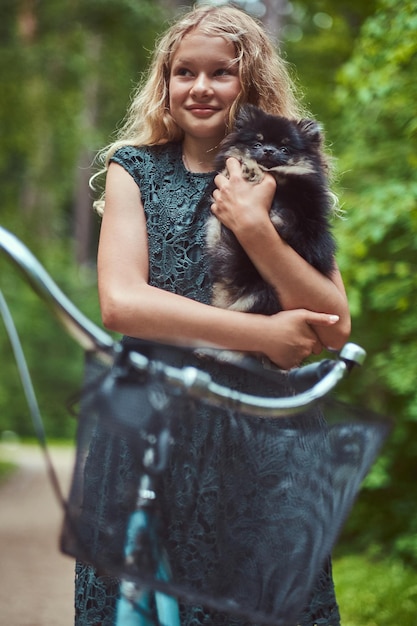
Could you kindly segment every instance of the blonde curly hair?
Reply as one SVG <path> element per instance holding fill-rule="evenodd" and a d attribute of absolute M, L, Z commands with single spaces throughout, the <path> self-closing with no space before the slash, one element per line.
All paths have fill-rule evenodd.
<path fill-rule="evenodd" d="M 280 115 L 296 119 L 307 115 L 297 94 L 295 83 L 291 77 L 288 64 L 278 53 L 264 29 L 262 24 L 241 9 L 228 5 L 219 6 L 207 5 L 198 5 L 179 18 L 161 37 L 157 42 L 148 70 L 134 91 L 132 100 L 123 124 L 118 133 L 116 140 L 99 153 L 98 160 L 104 168 L 93 176 L 90 183 L 107 169 L 110 160 L 115 151 L 126 145 L 145 146 L 155 145 L 182 140 L 183 132 L 171 116 L 169 109 L 169 81 L 173 56 L 184 37 L 192 31 L 197 29 L 204 34 L 212 36 L 220 36 L 234 45 L 238 62 L 241 91 L 230 109 L 228 125 L 231 129 L 236 112 L 241 104 L 250 103 L 258 106 L 270 114 Z M 103 200 L 98 200 L 94 206 L 100 214 L 103 209 Z"/>

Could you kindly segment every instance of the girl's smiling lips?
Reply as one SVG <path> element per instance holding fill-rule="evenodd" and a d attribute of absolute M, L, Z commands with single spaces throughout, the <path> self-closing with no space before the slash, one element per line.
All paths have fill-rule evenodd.
<path fill-rule="evenodd" d="M 218 107 L 210 106 L 212 105 L 202 104 L 194 104 L 189 106 L 188 107 L 187 105 L 186 110 L 194 114 L 203 116 L 205 115 L 209 115 L 220 110 Z"/>

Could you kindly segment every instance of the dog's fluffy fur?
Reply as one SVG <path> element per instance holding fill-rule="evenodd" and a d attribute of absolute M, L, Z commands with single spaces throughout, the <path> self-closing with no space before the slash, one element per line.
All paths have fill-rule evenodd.
<path fill-rule="evenodd" d="M 239 112 L 234 129 L 222 142 L 215 164 L 218 171 L 224 170 L 226 159 L 231 156 L 240 160 L 245 177 L 255 183 L 260 182 L 266 172 L 270 172 L 278 183 L 270 213 L 271 220 L 280 235 L 303 257 L 323 274 L 329 275 L 334 267 L 335 244 L 329 225 L 329 217 L 332 210 L 333 196 L 328 187 L 326 161 L 323 152 L 323 139 L 321 129 L 316 121 L 309 119 L 297 121 L 270 115 L 252 105 L 244 105 Z M 270 315 L 282 310 L 277 293 L 260 275 L 232 232 L 223 225 L 212 214 L 207 223 L 207 246 L 213 282 L 213 305 L 223 308 Z"/>

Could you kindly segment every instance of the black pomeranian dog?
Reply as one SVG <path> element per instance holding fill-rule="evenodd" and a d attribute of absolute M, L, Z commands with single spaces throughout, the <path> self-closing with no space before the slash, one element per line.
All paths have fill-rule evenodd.
<path fill-rule="evenodd" d="M 232 156 L 240 160 L 245 177 L 255 183 L 260 181 L 266 172 L 272 173 L 278 183 L 270 212 L 271 221 L 283 239 L 313 266 L 325 275 L 329 275 L 334 267 L 335 242 L 330 229 L 329 221 L 334 197 L 328 186 L 326 161 L 323 151 L 323 136 L 319 125 L 315 120 L 305 119 L 298 121 L 270 115 L 253 105 L 245 105 L 240 109 L 233 131 L 222 141 L 215 165 L 218 171 L 224 170 L 226 159 Z M 213 283 L 212 303 L 221 308 L 271 315 L 282 310 L 277 293 L 260 275 L 232 232 L 212 214 L 208 219 L 206 238 L 208 255 Z"/>

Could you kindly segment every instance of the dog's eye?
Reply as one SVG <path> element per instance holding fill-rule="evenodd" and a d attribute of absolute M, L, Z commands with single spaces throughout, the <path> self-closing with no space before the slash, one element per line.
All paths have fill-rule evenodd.
<path fill-rule="evenodd" d="M 281 146 L 280 148 L 280 152 L 283 154 L 289 154 L 289 149 L 285 146 Z"/>
<path fill-rule="evenodd" d="M 260 142 L 254 142 L 253 144 L 253 148 L 257 149 L 262 148 L 262 143 Z"/>

